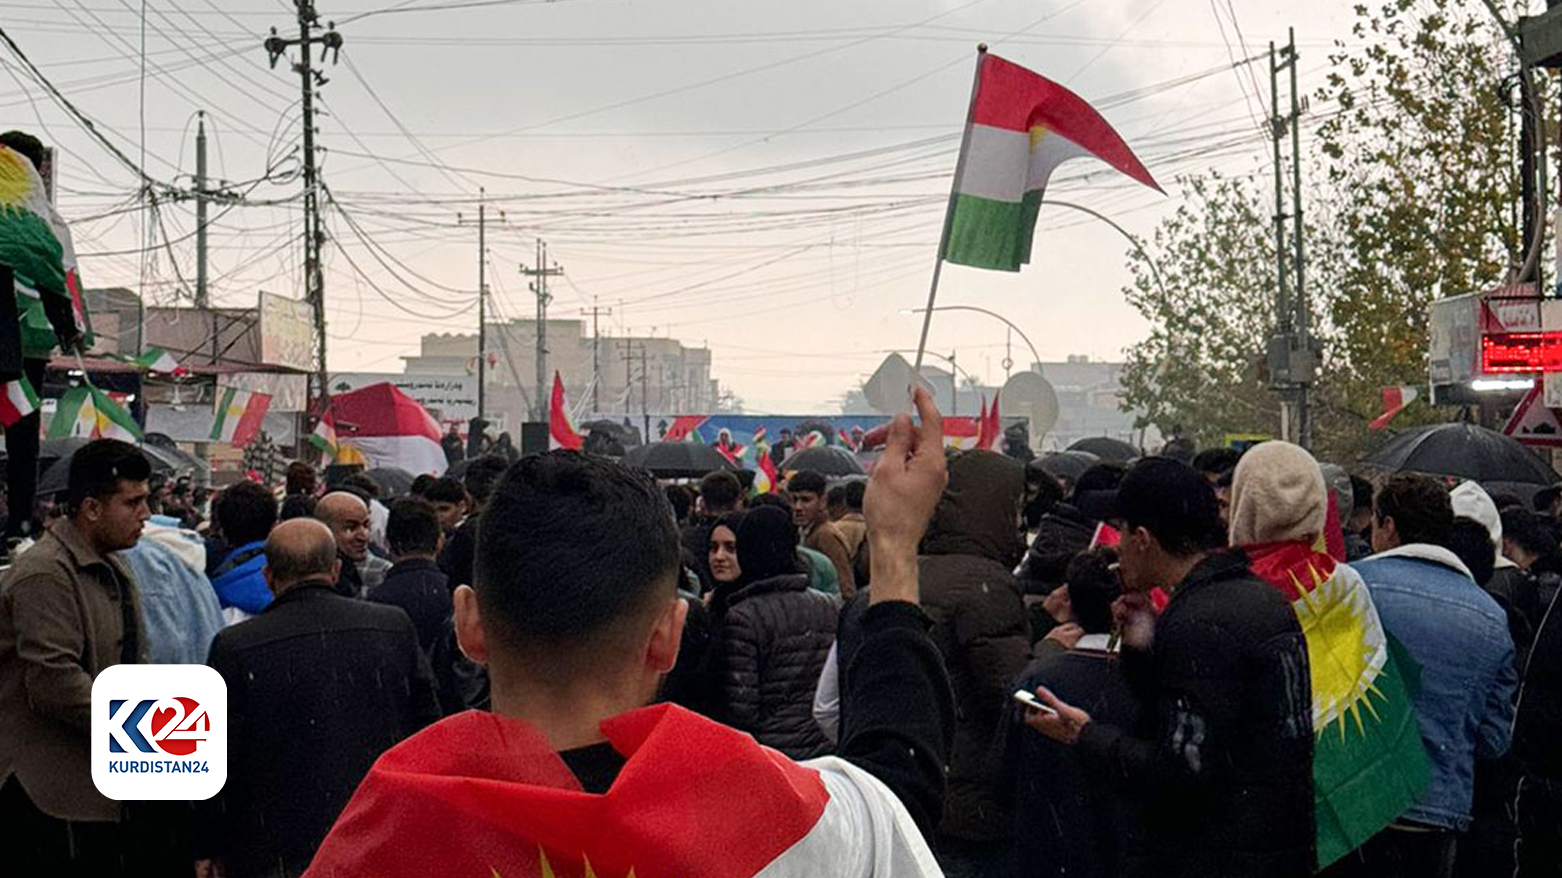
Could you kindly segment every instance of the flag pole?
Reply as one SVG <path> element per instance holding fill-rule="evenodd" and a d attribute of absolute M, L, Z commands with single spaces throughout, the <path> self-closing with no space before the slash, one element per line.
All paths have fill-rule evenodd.
<path fill-rule="evenodd" d="M 920 372 L 926 347 L 941 274 L 941 269 L 951 233 L 957 195 L 963 175 L 970 140 L 975 101 L 988 48 L 983 42 L 977 46 L 977 58 L 970 100 L 957 163 L 953 177 L 928 297 L 913 369 L 915 380 L 920 380 Z"/>

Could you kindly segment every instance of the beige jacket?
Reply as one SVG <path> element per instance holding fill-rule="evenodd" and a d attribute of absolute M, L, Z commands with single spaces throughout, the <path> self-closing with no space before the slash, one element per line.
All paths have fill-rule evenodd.
<path fill-rule="evenodd" d="M 106 558 L 93 549 L 68 519 L 61 519 L 18 560 L 0 583 L 0 784 L 15 775 L 36 807 L 55 818 L 89 821 L 119 820 L 119 804 L 100 795 L 92 783 L 90 767 L 91 689 L 98 671 L 127 659 L 144 662 L 144 631 L 136 588 L 126 567 L 118 559 Z M 129 601 L 135 623 L 134 656 L 121 655 L 125 647 L 122 601 Z"/>

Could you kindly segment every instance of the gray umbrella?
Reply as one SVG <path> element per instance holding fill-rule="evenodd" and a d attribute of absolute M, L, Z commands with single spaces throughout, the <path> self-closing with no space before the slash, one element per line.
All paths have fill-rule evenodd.
<path fill-rule="evenodd" d="M 379 486 L 386 499 L 398 497 L 409 494 L 415 476 L 403 469 L 395 467 L 379 467 L 367 470 L 365 474 Z"/>
<path fill-rule="evenodd" d="M 1550 486 L 1560 480 L 1558 474 L 1534 452 L 1513 438 L 1489 429 L 1466 423 L 1446 423 L 1417 428 L 1398 434 L 1362 461 L 1363 466 L 1387 472 L 1412 472 L 1471 479 L 1483 484 L 1501 482 Z"/>
<path fill-rule="evenodd" d="M 820 445 L 808 448 L 795 452 L 783 461 L 782 469 L 795 472 L 812 471 L 830 477 L 857 475 L 863 474 L 864 470 L 854 454 L 841 447 Z"/>
<path fill-rule="evenodd" d="M 75 452 L 92 440 L 73 438 L 45 440 L 40 450 L 40 475 L 37 492 L 41 496 L 64 492 L 68 488 L 70 462 Z M 142 445 L 140 449 L 151 465 L 152 472 L 170 476 L 178 474 L 181 469 L 187 469 L 184 459 L 154 445 Z"/>
<path fill-rule="evenodd" d="M 737 468 L 713 447 L 696 442 L 677 441 L 673 442 L 656 442 L 629 449 L 622 459 L 623 464 L 648 470 L 654 475 L 661 478 L 695 478 L 717 470 L 736 470 Z"/>

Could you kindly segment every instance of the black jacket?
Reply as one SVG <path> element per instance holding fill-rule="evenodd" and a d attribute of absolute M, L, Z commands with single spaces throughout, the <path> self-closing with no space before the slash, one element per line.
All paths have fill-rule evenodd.
<path fill-rule="evenodd" d="M 752 583 L 732 594 L 717 642 L 717 665 L 722 692 L 723 721 L 752 734 L 758 741 L 798 760 L 818 756 L 827 750 L 827 742 L 812 716 L 812 705 L 819 678 L 835 636 L 840 603 L 836 597 L 808 589 L 807 574 L 788 574 Z"/>
<path fill-rule="evenodd" d="M 1315 853 L 1310 672 L 1306 646 L 1295 613 L 1275 589 L 1250 574 L 1245 554 L 1233 550 L 1203 560 L 1174 591 L 1156 626 L 1152 652 L 1123 651 L 1124 671 L 1140 702 L 1141 722 L 1133 729 L 1098 721 L 1085 725 L 1078 744 L 1082 755 L 1093 762 L 1096 780 L 1117 780 L 1140 799 L 1142 836 L 1129 854 L 1128 876 L 1198 876 L 1202 878 L 1303 878 L 1312 874 Z"/>
<path fill-rule="evenodd" d="M 1492 576 L 1483 586 L 1484 590 L 1496 599 L 1508 617 L 1510 634 L 1514 642 L 1517 660 L 1521 669 L 1533 643 L 1535 631 L 1541 620 L 1545 608 L 1541 603 L 1539 584 L 1530 573 L 1517 567 L 1503 567 L 1495 570 Z"/>
<path fill-rule="evenodd" d="M 1562 601 L 1554 597 L 1541 622 L 1523 676 L 1513 734 L 1513 754 L 1518 758 L 1526 775 L 1549 780 L 1553 784 L 1562 784 L 1562 717 Z"/>
<path fill-rule="evenodd" d="M 396 564 L 387 572 L 383 582 L 368 592 L 367 599 L 372 602 L 399 607 L 409 616 L 417 632 L 420 645 L 427 654 L 432 654 L 452 612 L 452 593 L 445 575 L 432 560 L 410 559 Z"/>
<path fill-rule="evenodd" d="M 1019 575 L 1025 594 L 1047 594 L 1063 582 L 1067 566 L 1074 556 L 1088 548 L 1098 524 L 1069 503 L 1059 503 L 1040 520 L 1035 538 L 1025 556 Z"/>
<path fill-rule="evenodd" d="M 1019 528 L 1019 504 L 1024 485 L 1024 467 L 1016 460 L 986 451 L 960 453 L 949 462 L 949 480 L 923 542 L 918 566 L 923 608 L 934 624 L 930 635 L 946 663 L 956 704 L 956 725 L 948 777 L 949 791 L 940 834 L 971 842 L 994 841 L 1009 836 L 1009 818 L 990 784 L 994 771 L 992 741 L 1014 680 L 1025 666 L 1030 650 L 1030 626 L 1017 581 L 1011 572 L 1023 548 Z"/>
<path fill-rule="evenodd" d="M 201 804 L 202 824 L 196 840 L 222 859 L 231 878 L 265 875 L 301 873 L 362 778 L 380 753 L 439 717 L 429 665 L 408 616 L 398 609 L 338 596 L 325 584 L 298 586 L 278 597 L 263 613 L 218 633 L 206 662 L 223 676 L 228 690 L 229 754 L 227 783 L 218 797 Z"/>
<path fill-rule="evenodd" d="M 344 597 L 355 598 L 361 597 L 364 593 L 364 584 L 361 573 L 356 562 L 339 552 L 338 559 L 340 566 L 339 578 L 333 587 L 335 593 Z"/>
<path fill-rule="evenodd" d="M 1126 791 L 1090 775 L 1074 750 L 1043 736 L 1024 723 L 1021 709 L 1010 700 L 1005 706 L 994 750 L 1002 754 L 1002 774 L 996 779 L 1013 816 L 1014 878 L 1114 878 L 1121 873 L 1124 855 L 1137 829 L 1138 813 Z M 1044 685 L 1065 702 L 1086 710 L 1094 721 L 1130 728 L 1138 721 L 1138 703 L 1126 683 L 1117 657 L 1098 650 L 1072 650 L 1038 657 L 1024 671 L 1014 687 L 1031 692 Z"/>

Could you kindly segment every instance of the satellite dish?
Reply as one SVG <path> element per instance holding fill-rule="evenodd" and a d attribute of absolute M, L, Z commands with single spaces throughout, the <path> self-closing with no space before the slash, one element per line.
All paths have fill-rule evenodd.
<path fill-rule="evenodd" d="M 910 411 L 909 388 L 916 382 L 928 387 L 927 379 L 914 375 L 911 365 L 899 353 L 893 353 L 888 356 L 863 386 L 862 391 L 869 406 L 880 414 L 893 415 Z"/>
<path fill-rule="evenodd" d="M 999 399 L 1001 414 L 1023 416 L 1029 418 L 1029 432 L 1032 444 L 1038 444 L 1044 435 L 1055 426 L 1059 416 L 1059 404 L 1057 394 L 1049 381 L 1038 372 L 1021 372 L 1010 377 L 1003 387 Z"/>

